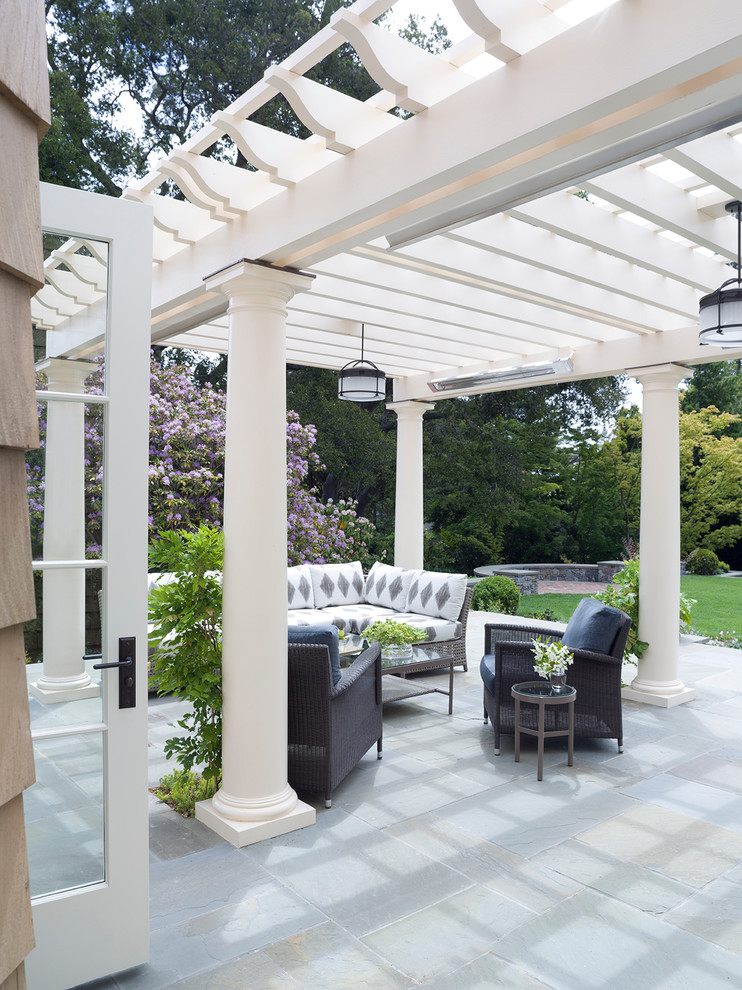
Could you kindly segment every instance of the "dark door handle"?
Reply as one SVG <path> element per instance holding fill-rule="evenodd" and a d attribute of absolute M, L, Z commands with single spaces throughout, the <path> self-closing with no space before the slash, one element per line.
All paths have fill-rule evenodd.
<path fill-rule="evenodd" d="M 93 669 L 100 669 L 119 668 L 125 666 L 129 666 L 133 664 L 133 658 L 128 657 L 122 661 L 94 664 L 93 665 Z"/>
<path fill-rule="evenodd" d="M 119 661 L 93 664 L 93 669 L 104 669 L 119 668 L 119 709 L 136 708 L 136 637 L 124 637 L 119 639 Z M 103 654 L 87 655 L 83 659 L 96 659 L 101 658 Z"/>

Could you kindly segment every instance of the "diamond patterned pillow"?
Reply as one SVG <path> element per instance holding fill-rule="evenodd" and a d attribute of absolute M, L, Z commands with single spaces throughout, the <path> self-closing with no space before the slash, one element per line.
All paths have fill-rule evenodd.
<path fill-rule="evenodd" d="M 288 584 L 288 609 L 314 608 L 314 594 L 309 564 L 303 564 L 287 568 Z"/>
<path fill-rule="evenodd" d="M 467 578 L 465 574 L 446 574 L 435 572 L 415 571 L 410 585 L 406 607 L 406 611 L 429 616 L 445 618 L 451 621 L 457 620 L 466 594 Z"/>
<path fill-rule="evenodd" d="M 415 572 L 411 570 L 375 562 L 366 578 L 365 589 L 365 599 L 366 603 L 394 609 L 398 611 L 405 610 L 409 588 Z"/>
<path fill-rule="evenodd" d="M 358 560 L 351 563 L 315 565 L 309 565 L 314 593 L 314 608 L 321 608 L 336 605 L 349 605 L 363 603 L 364 599 L 365 584 L 361 565 Z"/>

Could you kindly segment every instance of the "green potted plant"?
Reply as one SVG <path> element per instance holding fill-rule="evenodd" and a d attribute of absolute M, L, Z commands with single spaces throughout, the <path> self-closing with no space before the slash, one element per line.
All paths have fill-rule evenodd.
<path fill-rule="evenodd" d="M 542 639 L 540 636 L 533 639 L 534 662 L 534 670 L 543 677 L 549 680 L 552 686 L 552 693 L 557 693 L 565 685 L 567 668 L 574 660 L 573 654 L 568 647 L 558 641 Z"/>
<path fill-rule="evenodd" d="M 377 642 L 381 644 L 382 650 L 382 657 L 386 659 L 404 659 L 412 656 L 412 644 L 422 641 L 427 637 L 425 631 L 417 629 L 409 624 L 388 619 L 375 621 L 363 631 L 363 636 L 370 642 Z"/>

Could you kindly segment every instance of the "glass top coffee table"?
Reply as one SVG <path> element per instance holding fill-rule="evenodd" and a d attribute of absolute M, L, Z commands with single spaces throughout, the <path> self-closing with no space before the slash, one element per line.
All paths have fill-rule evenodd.
<path fill-rule="evenodd" d="M 454 656 L 436 652 L 434 649 L 424 649 L 413 645 L 411 657 L 402 659 L 387 659 L 382 656 L 382 675 L 393 675 L 382 677 L 382 694 L 383 704 L 404 700 L 432 693 L 439 693 L 449 696 L 448 715 L 452 714 L 453 696 Z M 346 634 L 339 644 L 341 667 L 346 667 L 368 646 L 367 642 L 362 635 Z M 445 669 L 449 669 L 448 692 L 432 682 L 419 679 L 408 679 L 407 675 Z"/>

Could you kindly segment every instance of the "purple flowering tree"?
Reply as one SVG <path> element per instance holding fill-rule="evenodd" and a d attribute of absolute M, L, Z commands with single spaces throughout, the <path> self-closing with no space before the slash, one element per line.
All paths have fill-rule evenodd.
<path fill-rule="evenodd" d="M 217 527 L 222 525 L 226 403 L 225 395 L 207 385 L 195 385 L 186 368 L 175 366 L 164 368 L 153 360 L 151 366 L 149 476 L 149 524 L 151 533 L 173 530 L 195 530 L 202 522 Z M 374 532 L 373 524 L 357 515 L 354 501 L 323 504 L 315 491 L 308 488 L 309 466 L 322 469 L 315 448 L 316 427 L 300 424 L 297 413 L 287 412 L 287 515 L 288 564 L 359 559 L 367 566 L 371 563 L 368 546 Z M 100 407 L 91 405 L 86 415 L 85 440 L 87 555 L 100 555 L 101 534 L 102 448 L 103 431 Z M 45 418 L 46 404 L 39 404 L 41 451 L 30 453 L 27 466 L 29 501 L 35 555 L 40 553 L 43 530 Z M 102 392 L 102 368 L 87 380 L 88 392 Z"/>

